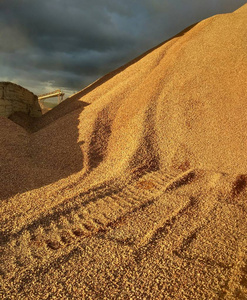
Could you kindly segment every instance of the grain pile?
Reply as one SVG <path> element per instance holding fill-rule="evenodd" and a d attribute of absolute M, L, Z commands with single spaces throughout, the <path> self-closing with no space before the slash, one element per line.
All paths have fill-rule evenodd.
<path fill-rule="evenodd" d="M 247 299 L 247 239 L 246 235 L 247 215 L 246 192 L 247 178 L 247 134 L 246 82 L 247 74 L 247 4 L 232 14 L 218 15 L 198 23 L 119 69 L 110 73 L 71 97 L 37 120 L 30 120 L 28 131 L 10 120 L 1 118 L 0 134 L 1 170 L 0 194 L 1 200 L 1 227 L 0 240 L 1 250 L 0 271 L 3 299 Z"/>

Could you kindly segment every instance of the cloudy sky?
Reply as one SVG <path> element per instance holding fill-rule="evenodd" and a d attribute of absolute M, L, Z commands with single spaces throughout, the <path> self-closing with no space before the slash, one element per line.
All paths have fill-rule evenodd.
<path fill-rule="evenodd" d="M 65 91 L 67 96 L 81 89 L 103 75 L 127 62 L 152 47 L 171 37 L 189 25 L 216 14 L 231 12 L 245 4 L 247 0 L 89 0 L 0 0 L 0 81 L 11 81 L 19 84 L 38 94 L 44 93 L 59 88 Z"/>

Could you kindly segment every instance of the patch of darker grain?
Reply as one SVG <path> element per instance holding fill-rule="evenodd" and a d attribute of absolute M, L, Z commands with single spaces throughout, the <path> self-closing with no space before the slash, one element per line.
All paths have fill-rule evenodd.
<path fill-rule="evenodd" d="M 86 230 L 90 231 L 94 231 L 94 227 L 91 225 L 83 223 L 83 225 L 86 229 Z"/>
<path fill-rule="evenodd" d="M 237 196 L 239 194 L 246 188 L 247 184 L 247 179 L 246 175 L 238 175 L 234 183 L 233 182 L 232 193 L 233 196 Z"/>
<path fill-rule="evenodd" d="M 240 284 L 246 288 L 247 288 L 247 277 L 245 276 L 244 275 L 241 279 Z"/>
<path fill-rule="evenodd" d="M 83 230 L 79 229 L 80 228 L 76 228 L 72 230 L 72 232 L 75 236 L 80 237 L 84 235 L 84 234 Z"/>
<path fill-rule="evenodd" d="M 219 292 L 218 295 L 218 299 L 224 299 L 227 293 L 225 290 L 223 290 Z"/>
<path fill-rule="evenodd" d="M 0 276 L 5 277 L 6 274 L 4 270 L 0 269 Z"/>
<path fill-rule="evenodd" d="M 64 231 L 63 231 L 61 235 L 61 239 L 64 244 L 71 244 L 73 240 L 72 236 L 68 233 L 70 232 Z"/>
<path fill-rule="evenodd" d="M 47 246 L 53 250 L 58 250 L 61 246 L 61 245 L 58 241 L 48 240 L 46 242 Z"/>
<path fill-rule="evenodd" d="M 190 168 L 190 163 L 188 160 L 184 162 L 177 168 L 185 172 L 187 170 Z"/>
<path fill-rule="evenodd" d="M 234 294 L 235 299 L 234 297 L 234 299 L 245 300 L 247 299 L 245 294 L 239 289 L 237 289 Z"/>
<path fill-rule="evenodd" d="M 107 228 L 100 228 L 98 231 L 99 234 L 105 234 L 107 230 L 105 229 Z"/>
<path fill-rule="evenodd" d="M 91 219 L 97 224 L 103 226 L 104 224 L 99 220 L 95 218 Z"/>
<path fill-rule="evenodd" d="M 244 261 L 245 264 L 244 265 L 241 269 L 241 271 L 245 273 L 246 275 L 247 273 L 247 261 Z"/>
<path fill-rule="evenodd" d="M 195 171 L 191 171 L 183 175 L 175 180 L 167 187 L 167 191 L 169 191 L 180 187 L 184 185 L 188 184 L 192 182 L 196 175 Z"/>
<path fill-rule="evenodd" d="M 3 244 L 9 241 L 9 238 L 4 232 L 0 232 L 0 244 L 3 243 Z"/>

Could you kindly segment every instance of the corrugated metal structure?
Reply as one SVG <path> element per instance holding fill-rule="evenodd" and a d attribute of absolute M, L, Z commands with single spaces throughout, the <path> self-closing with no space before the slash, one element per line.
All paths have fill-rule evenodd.
<path fill-rule="evenodd" d="M 28 90 L 16 84 L 9 82 L 0 82 L 0 116 L 9 117 L 12 113 L 20 111 L 25 113 L 33 117 L 38 117 L 42 115 L 41 109 L 38 101 L 38 97 Z"/>

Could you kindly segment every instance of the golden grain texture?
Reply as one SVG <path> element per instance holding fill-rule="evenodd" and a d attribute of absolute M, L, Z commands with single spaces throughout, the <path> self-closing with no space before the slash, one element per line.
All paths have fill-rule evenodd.
<path fill-rule="evenodd" d="M 0 263 L 1 291 L 3 299 L 230 299 L 247 299 L 247 277 L 246 198 L 247 172 L 246 168 L 247 120 L 246 100 L 247 56 L 247 5 L 233 13 L 215 16 L 188 28 L 173 38 L 152 49 L 124 66 L 106 75 L 66 100 L 39 119 L 24 119 L 16 114 L 10 119 L 0 118 L 0 161 L 1 171 L 0 192 L 1 204 Z"/>

